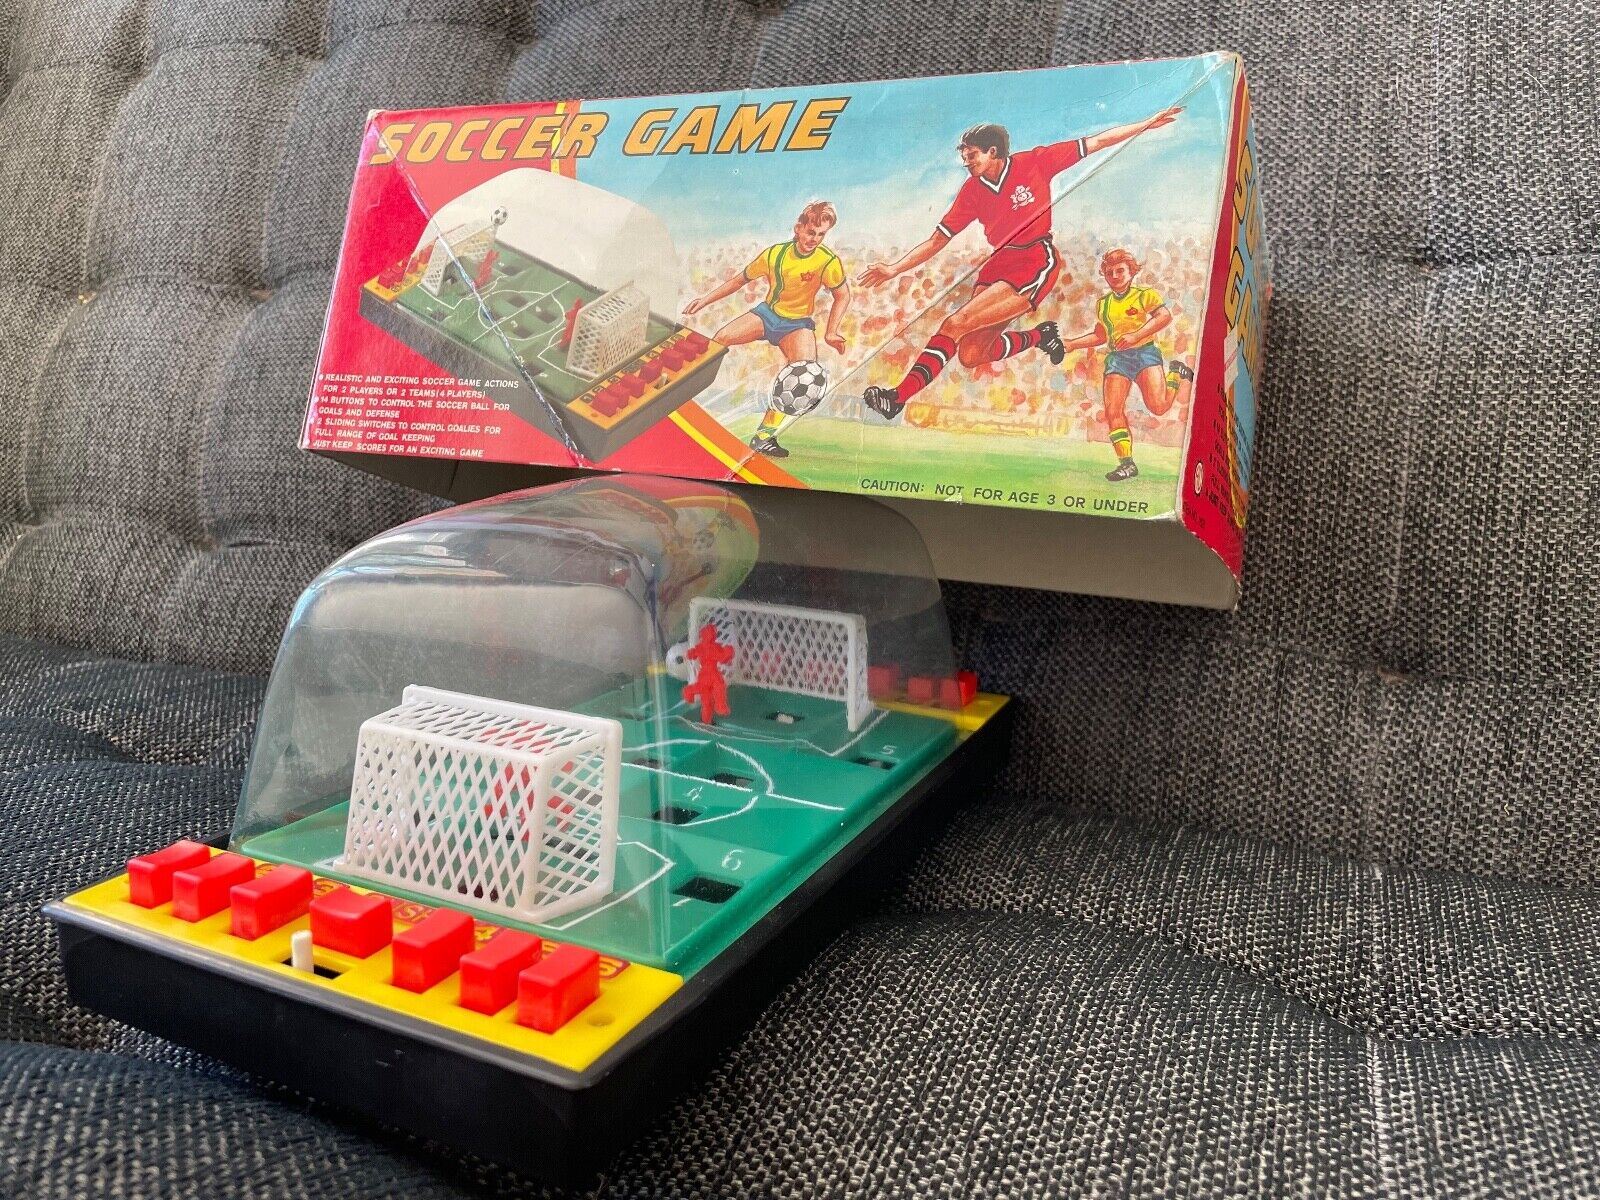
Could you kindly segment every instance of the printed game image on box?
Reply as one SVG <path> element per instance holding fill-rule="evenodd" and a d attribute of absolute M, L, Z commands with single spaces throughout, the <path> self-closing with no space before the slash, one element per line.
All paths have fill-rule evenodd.
<path fill-rule="evenodd" d="M 1243 523 L 1254 408 L 1252 377 L 1267 287 L 1252 178 L 1236 214 L 1249 109 L 1237 58 L 1220 54 L 1186 59 L 826 87 L 372 115 L 352 196 L 349 227 L 302 443 L 311 450 L 623 470 L 1116 517 L 1182 519 L 1199 502 L 1216 511 L 1186 523 L 1203 540 L 1236 541 Z M 1236 547 L 1212 546 L 1233 567 Z"/>

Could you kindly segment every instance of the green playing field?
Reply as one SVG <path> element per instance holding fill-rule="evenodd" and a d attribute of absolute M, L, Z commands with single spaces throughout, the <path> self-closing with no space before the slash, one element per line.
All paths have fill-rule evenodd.
<path fill-rule="evenodd" d="M 451 276 L 437 297 L 418 284 L 407 288 L 396 300 L 397 305 L 447 335 L 451 340 L 481 354 L 510 373 L 526 372 L 546 395 L 568 403 L 590 388 L 593 381 L 570 373 L 566 368 L 566 353 L 559 344 L 572 303 L 589 304 L 603 293 L 509 246 L 501 245 L 488 284 L 477 292 Z M 651 347 L 668 338 L 674 327 L 651 316 L 646 343 Z"/>
<path fill-rule="evenodd" d="M 731 715 L 708 727 L 695 722 L 689 706 L 680 703 L 658 716 L 632 692 L 608 694 L 583 707 L 587 712 L 620 720 L 624 730 L 619 844 L 614 890 L 591 906 L 528 929 L 689 976 L 699 970 L 876 818 L 955 745 L 955 727 L 945 720 L 891 710 L 876 710 L 860 730 L 850 732 L 840 703 L 734 684 L 730 689 Z M 239 848 L 254 857 L 303 865 L 329 877 L 342 877 L 332 861 L 342 853 L 347 801 L 251 841 Z M 396 891 L 407 898 L 436 903 L 427 897 Z M 518 924 L 490 914 L 494 924 Z"/>
<path fill-rule="evenodd" d="M 906 485 L 892 494 L 944 500 L 958 494 L 973 500 L 975 487 L 1001 491 L 1001 498 L 983 497 L 983 503 L 1007 503 L 1008 495 L 1037 493 L 1046 506 L 1064 510 L 1070 502 L 1074 511 L 1095 512 L 1102 503 L 1131 505 L 1111 510 L 1146 517 L 1166 515 L 1174 509 L 1180 452 L 1177 448 L 1148 445 L 1135 447 L 1140 476 L 1130 481 L 1111 483 L 1104 476 L 1117 462 L 1108 445 L 1071 439 L 1013 438 L 825 418 L 815 414 L 797 419 L 779 435 L 782 445 L 791 452 L 782 468 L 815 489 L 860 491 L 865 478 L 873 482 L 890 480 Z M 754 432 L 759 417 L 748 415 L 727 422 L 730 431 L 745 440 Z M 864 473 L 862 461 L 878 464 Z"/>

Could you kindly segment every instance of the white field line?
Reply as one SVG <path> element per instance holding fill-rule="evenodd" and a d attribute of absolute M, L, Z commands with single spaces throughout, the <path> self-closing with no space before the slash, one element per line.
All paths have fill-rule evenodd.
<path fill-rule="evenodd" d="M 636 846 L 660 860 L 663 865 L 633 887 L 596 907 L 585 911 L 562 923 L 551 923 L 550 928 L 566 930 L 628 899 L 660 878 L 672 869 L 676 864 L 654 849 L 639 842 L 628 841 L 618 843 L 619 850 L 622 846 Z"/>
<path fill-rule="evenodd" d="M 805 799 L 775 792 L 772 777 L 755 758 L 732 747 L 702 739 L 669 738 L 633 746 L 624 746 L 624 753 L 636 753 L 678 744 L 697 746 L 714 744 L 722 751 L 743 760 L 757 773 L 764 785 L 759 793 L 773 799 L 826 811 L 841 812 L 843 807 Z M 623 764 L 642 770 L 651 770 L 692 783 L 738 791 L 744 790 L 733 785 L 677 772 L 665 767 L 650 768 L 628 763 Z M 698 823 L 690 821 L 685 827 Z"/>

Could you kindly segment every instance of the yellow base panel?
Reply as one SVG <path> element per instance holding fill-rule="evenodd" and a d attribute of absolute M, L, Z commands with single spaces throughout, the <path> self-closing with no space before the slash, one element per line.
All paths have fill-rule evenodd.
<path fill-rule="evenodd" d="M 424 273 L 421 268 L 407 275 L 392 289 L 386 287 L 379 283 L 376 278 L 368 281 L 364 286 L 377 297 L 387 303 L 392 303 L 403 293 L 418 283 Z"/>
<path fill-rule="evenodd" d="M 1007 696 L 979 692 L 971 702 L 959 711 L 941 708 L 915 705 L 903 702 L 880 700 L 874 702 L 878 707 L 951 722 L 963 736 L 979 729 L 998 712 L 1009 701 Z"/>
<path fill-rule="evenodd" d="M 659 376 L 640 397 L 631 400 L 628 407 L 616 413 L 608 415 L 593 407 L 589 401 L 608 385 L 632 371 L 617 370 L 595 381 L 593 385 L 574 400 L 570 407 L 597 425 L 607 429 L 635 416 L 641 407 L 667 388 L 703 365 L 724 349 L 719 343 L 710 342 L 706 350 L 668 375 Z"/>
<path fill-rule="evenodd" d="M 391 985 L 391 952 L 388 946 L 363 960 L 317 947 L 313 956 L 317 967 L 340 973 L 334 979 L 298 971 L 287 964 L 292 934 L 309 928 L 309 917 L 303 916 L 252 942 L 232 936 L 228 909 L 193 924 L 172 915 L 170 904 L 149 910 L 131 903 L 126 874 L 85 889 L 68 897 L 65 904 L 290 980 L 296 984 L 408 1016 L 576 1071 L 586 1069 L 674 993 L 682 985 L 682 977 L 644 965 L 601 956 L 599 997 L 554 1034 L 544 1034 L 515 1023 L 516 1002 L 494 1015 L 483 1015 L 458 1006 L 459 974 L 453 974 L 427 992 L 416 994 Z M 433 910 L 403 901 L 395 906 L 396 931 L 420 920 Z M 480 945 L 499 929 L 479 921 L 475 931 Z M 316 895 L 342 885 L 318 878 Z M 257 862 L 258 875 L 276 864 Z"/>

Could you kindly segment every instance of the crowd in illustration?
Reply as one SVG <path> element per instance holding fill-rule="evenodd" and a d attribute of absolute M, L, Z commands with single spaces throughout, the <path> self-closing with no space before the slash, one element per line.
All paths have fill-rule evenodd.
<path fill-rule="evenodd" d="M 984 245 L 955 246 L 914 274 L 901 275 L 880 288 L 852 288 L 852 301 L 839 326 L 846 346 L 842 354 L 821 350 L 821 360 L 829 371 L 837 393 L 816 415 L 860 418 L 859 394 L 869 376 L 897 376 L 910 368 L 930 329 L 964 296 L 986 257 Z M 929 404 L 972 411 L 1065 415 L 1070 419 L 1070 437 L 1093 441 L 1107 441 L 1101 385 L 1105 353 L 1103 348 L 1071 353 L 1059 367 L 1041 355 L 981 364 L 963 372 L 946 372 L 921 398 Z M 1159 341 L 1167 359 L 1193 363 L 1198 335 L 1195 317 L 1202 309 L 1208 264 L 1198 237 L 1121 241 L 1139 262 L 1138 284 L 1159 289 L 1174 317 Z M 1099 304 L 1108 289 L 1097 268 L 1110 243 L 1068 233 L 1056 237 L 1066 268 L 1052 294 L 1041 303 L 1038 316 L 1056 322 L 1065 337 L 1093 329 Z M 784 356 L 774 349 L 740 358 L 719 383 L 728 390 L 719 408 L 725 413 L 759 409 Z M 748 245 L 732 243 L 719 247 L 702 245 L 686 254 L 691 291 L 698 296 L 744 268 L 751 252 Z M 1188 395 L 1164 415 L 1154 416 L 1136 401 L 1128 406 L 1128 420 L 1139 440 L 1152 445 L 1179 446 L 1188 416 Z M 851 279 L 870 261 L 899 256 L 906 248 L 877 246 L 867 250 L 843 240 L 831 246 Z M 734 298 L 705 313 L 712 323 L 732 317 L 740 305 Z M 826 297 L 819 304 L 818 318 L 825 314 Z"/>

